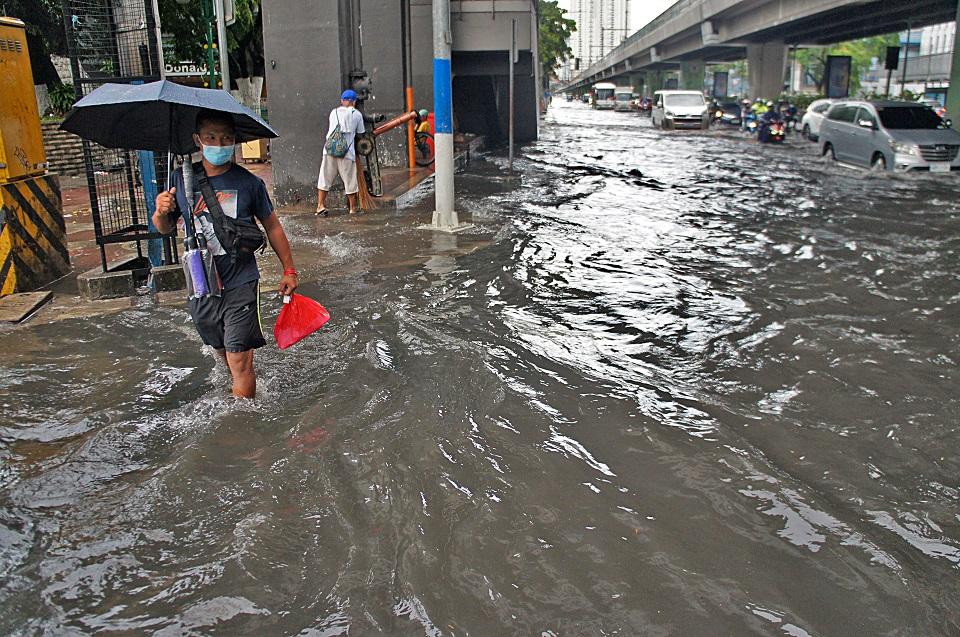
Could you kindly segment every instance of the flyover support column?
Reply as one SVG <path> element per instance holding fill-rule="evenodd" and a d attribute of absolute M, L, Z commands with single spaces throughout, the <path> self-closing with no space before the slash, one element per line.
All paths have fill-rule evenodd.
<path fill-rule="evenodd" d="M 952 119 L 956 128 L 960 129 L 960 30 L 958 30 L 955 36 L 952 58 L 952 64 L 950 78 L 950 88 L 948 89 L 947 104 L 948 118 Z M 958 4 L 957 19 L 959 25 L 960 23 L 960 4 Z"/>
<path fill-rule="evenodd" d="M 748 71 L 751 96 L 755 98 L 776 99 L 783 91 L 783 83 L 787 59 L 785 43 L 781 41 L 758 44 L 751 44 L 747 46 L 748 64 Z"/>
<path fill-rule="evenodd" d="M 685 90 L 692 90 L 703 91 L 704 87 L 704 79 L 705 65 L 703 61 L 685 61 L 681 63 L 680 82 L 680 87 Z"/>
<path fill-rule="evenodd" d="M 647 86 L 646 90 L 648 94 L 647 96 L 652 96 L 653 93 L 663 88 L 663 76 L 662 71 L 656 70 L 647 72 L 646 76 L 647 80 Z"/>

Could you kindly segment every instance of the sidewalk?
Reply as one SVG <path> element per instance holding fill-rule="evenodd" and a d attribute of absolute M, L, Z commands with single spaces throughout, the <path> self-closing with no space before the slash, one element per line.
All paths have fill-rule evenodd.
<path fill-rule="evenodd" d="M 76 280 L 78 274 L 100 267 L 100 250 L 96 243 L 86 178 L 61 176 L 60 181 L 68 245 L 73 271 L 65 277 L 43 288 L 55 291 L 54 299 L 40 310 L 27 323 L 46 323 L 68 318 L 92 316 L 138 306 L 144 302 L 143 297 L 130 297 L 98 301 L 87 301 L 79 296 Z M 334 235 L 359 232 L 365 234 L 383 224 L 387 214 L 413 206 L 433 192 L 428 185 L 433 176 L 433 167 L 411 170 L 404 168 L 386 168 L 381 171 L 384 195 L 377 198 L 378 208 L 363 215 L 348 215 L 345 210 L 332 210 L 329 218 L 314 216 L 315 201 L 277 208 L 277 213 L 293 221 L 298 233 L 309 227 L 309 237 L 298 237 L 298 241 L 308 240 L 312 245 Z M 483 150 L 483 137 L 475 137 L 458 146 L 455 160 L 458 171 L 464 169 L 472 156 Z M 136 243 L 106 245 L 107 262 L 114 263 L 136 255 Z M 272 164 L 268 162 L 241 164 L 263 180 L 272 196 L 274 183 Z M 157 301 L 166 304 L 181 305 L 184 301 L 183 292 L 168 292 L 157 295 Z M 268 259 L 261 259 L 265 276 L 273 268 Z M 423 221 L 429 223 L 429 215 Z"/>
<path fill-rule="evenodd" d="M 60 181 L 68 244 L 72 266 L 76 274 L 100 266 L 100 252 L 95 240 L 89 193 L 85 176 L 73 177 L 61 176 Z M 403 168 L 388 168 L 381 171 L 384 195 L 377 199 L 378 210 L 390 210 L 405 206 L 407 197 L 414 188 L 433 176 L 433 168 L 418 168 L 413 171 Z M 264 181 L 269 192 L 273 195 L 274 180 L 272 164 L 268 161 L 260 163 L 239 164 Z M 108 262 L 119 261 L 136 254 L 135 243 L 123 244 L 113 244 L 106 246 Z M 278 207 L 277 212 L 284 215 L 293 214 L 314 213 L 315 201 L 296 205 Z M 339 211 L 333 210 L 330 215 L 339 215 Z"/>

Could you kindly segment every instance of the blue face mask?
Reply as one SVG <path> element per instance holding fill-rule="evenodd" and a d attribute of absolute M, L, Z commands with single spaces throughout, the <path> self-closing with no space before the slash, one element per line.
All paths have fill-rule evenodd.
<path fill-rule="evenodd" d="M 227 163 L 233 158 L 235 150 L 235 145 L 221 146 L 214 146 L 202 145 L 202 150 L 204 158 L 213 165 L 217 166 L 221 166 Z"/>

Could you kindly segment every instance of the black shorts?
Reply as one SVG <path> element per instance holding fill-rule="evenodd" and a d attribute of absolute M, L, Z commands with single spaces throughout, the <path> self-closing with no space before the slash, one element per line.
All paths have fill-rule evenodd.
<path fill-rule="evenodd" d="M 259 281 L 254 281 L 235 288 L 223 291 L 221 297 L 210 297 L 188 300 L 188 309 L 203 342 L 216 349 L 237 353 L 259 348 L 266 344 L 262 331 L 259 306 Z"/>

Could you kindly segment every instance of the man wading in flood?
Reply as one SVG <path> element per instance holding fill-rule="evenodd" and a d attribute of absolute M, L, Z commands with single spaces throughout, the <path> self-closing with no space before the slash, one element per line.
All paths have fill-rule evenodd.
<path fill-rule="evenodd" d="M 208 247 L 214 255 L 216 269 L 223 286 L 221 297 L 211 296 L 188 300 L 188 309 L 203 342 L 216 349 L 228 366 L 233 380 L 232 390 L 234 397 L 255 398 L 256 378 L 253 361 L 253 350 L 266 344 L 261 329 L 259 311 L 259 272 L 254 256 L 243 262 L 234 260 L 222 247 L 200 190 L 194 194 L 194 213 L 200 221 Z M 255 217 L 263 227 L 271 246 L 285 269 L 277 291 L 282 295 L 289 295 L 297 288 L 298 282 L 288 240 L 273 208 L 263 181 L 233 162 L 236 138 L 232 117 L 215 111 L 202 111 L 197 115 L 194 140 L 203 153 L 203 168 L 226 216 L 252 224 Z M 192 223 L 188 216 L 188 205 L 184 195 L 182 172 L 176 171 L 171 189 L 158 195 L 153 221 L 160 232 L 166 234 L 172 232 L 180 215 L 186 223 Z"/>

